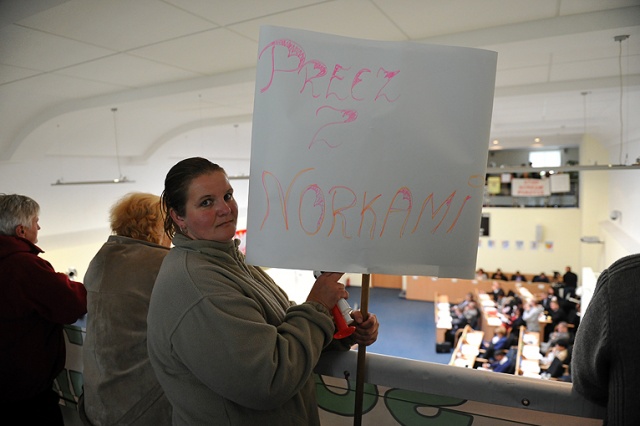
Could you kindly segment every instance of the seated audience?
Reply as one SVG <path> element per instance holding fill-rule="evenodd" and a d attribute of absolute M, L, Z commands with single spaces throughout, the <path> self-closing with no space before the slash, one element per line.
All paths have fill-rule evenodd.
<path fill-rule="evenodd" d="M 499 280 L 508 281 L 508 279 L 506 275 L 502 272 L 500 268 L 499 268 L 492 274 L 491 279 Z"/>
<path fill-rule="evenodd" d="M 517 345 L 519 340 L 520 334 L 520 326 L 526 326 L 526 324 L 522 317 L 523 310 L 521 300 L 517 299 L 518 303 L 514 304 L 511 308 L 510 312 L 508 328 L 508 336 L 507 347 L 509 347 Z"/>
<path fill-rule="evenodd" d="M 88 315 L 86 339 L 83 348 L 84 370 L 84 393 L 80 405 L 81 416 L 86 425 L 151 425 L 158 426 L 171 424 L 171 406 L 155 376 L 147 351 L 147 317 L 149 302 L 155 280 L 163 260 L 169 251 L 170 241 L 164 233 L 164 224 L 159 197 L 153 194 L 131 193 L 116 202 L 111 209 L 110 216 L 111 229 L 113 233 L 91 261 L 84 280 L 88 291 Z"/>
<path fill-rule="evenodd" d="M 565 312 L 560 306 L 559 302 L 557 298 L 553 298 L 550 302 L 550 309 L 545 312 L 547 316 L 551 318 L 551 322 L 545 326 L 544 335 L 544 341 L 548 340 L 551 333 L 560 322 L 566 321 L 567 317 Z"/>
<path fill-rule="evenodd" d="M 469 292 L 465 294 L 465 297 L 463 301 L 457 304 L 458 307 L 462 310 L 471 302 L 475 302 L 475 297 L 473 293 L 471 292 Z"/>
<path fill-rule="evenodd" d="M 509 290 L 507 294 L 503 297 L 498 305 L 499 315 L 503 321 L 503 325 L 507 328 L 508 333 L 511 326 L 511 322 L 514 312 L 514 307 L 518 306 L 522 309 L 522 299 L 511 290 Z M 520 308 L 520 313 L 522 310 Z"/>
<path fill-rule="evenodd" d="M 63 328 L 64 324 L 72 324 L 86 313 L 87 297 L 85 288 L 82 283 L 70 280 L 66 274 L 56 272 L 49 262 L 38 256 L 43 252 L 36 244 L 38 240 L 40 205 L 30 197 L 14 194 L 0 194 L 0 274 L 2 281 L 0 288 L 0 406 L 3 418 L 13 424 L 36 425 L 63 425 L 63 418 L 59 403 L 59 395 L 53 389 L 54 380 L 63 371 L 66 359 L 66 351 Z"/>
<path fill-rule="evenodd" d="M 480 268 L 476 271 L 475 278 L 477 280 L 487 280 L 488 278 L 488 276 L 482 268 Z"/>
<path fill-rule="evenodd" d="M 483 367 L 490 370 L 494 372 L 503 373 L 510 373 L 513 368 L 513 362 L 507 355 L 508 351 L 503 349 L 495 352 L 494 360 L 488 363 L 484 363 Z"/>
<path fill-rule="evenodd" d="M 524 306 L 524 311 L 522 317 L 526 325 L 527 330 L 533 332 L 540 332 L 539 317 L 544 311 L 543 307 L 536 300 L 532 299 L 528 299 Z"/>
<path fill-rule="evenodd" d="M 497 308 L 500 314 L 505 315 L 506 315 L 505 308 L 513 304 L 514 298 L 513 293 L 501 297 L 499 301 L 499 302 L 496 303 Z"/>
<path fill-rule="evenodd" d="M 574 329 L 577 329 L 580 323 L 581 316 L 580 313 L 580 303 L 578 302 L 569 307 L 569 309 L 565 311 L 567 315 L 566 316 L 566 322 L 572 325 L 573 325 Z"/>
<path fill-rule="evenodd" d="M 455 337 L 456 333 L 459 329 L 463 329 L 468 323 L 466 318 L 463 313 L 462 309 L 458 305 L 453 305 L 452 310 L 451 308 L 452 325 L 451 329 L 447 330 L 445 333 L 445 341 L 449 342 L 453 345 L 455 342 Z"/>
<path fill-rule="evenodd" d="M 548 377 L 558 378 L 564 375 L 565 371 L 565 365 L 569 364 L 570 360 L 569 343 L 566 339 L 559 339 L 551 349 L 548 355 L 543 359 L 542 363 L 548 365 L 542 375 L 543 378 L 550 378 Z"/>
<path fill-rule="evenodd" d="M 492 284 L 492 290 L 491 294 L 492 298 L 496 304 L 500 304 L 503 297 L 504 297 L 505 293 L 501 286 L 499 281 L 493 281 Z"/>
<path fill-rule="evenodd" d="M 568 339 L 559 339 L 555 344 L 555 357 L 567 365 L 570 361 L 572 346 Z"/>
<path fill-rule="evenodd" d="M 563 310 L 568 317 L 570 316 L 574 318 L 577 316 L 577 303 L 579 300 L 579 296 L 577 296 L 575 287 L 569 286 L 564 283 L 560 283 L 554 286 L 554 288 L 558 297 L 558 301 L 562 310 Z M 570 321 L 576 325 L 575 320 Z"/>
<path fill-rule="evenodd" d="M 569 324 L 565 321 L 560 321 L 556 326 L 553 332 L 549 334 L 549 339 L 541 343 L 541 352 L 543 355 L 547 355 L 550 349 L 556 345 L 559 340 L 565 340 L 570 343 L 572 342 L 572 335 L 569 329 Z"/>
<path fill-rule="evenodd" d="M 532 282 L 538 282 L 549 283 L 550 281 L 547 275 L 543 272 L 540 273 L 540 274 L 533 277 Z"/>
<path fill-rule="evenodd" d="M 500 326 L 495 329 L 495 333 L 491 340 L 487 342 L 483 342 L 481 348 L 485 350 L 484 358 L 491 360 L 494 359 L 495 352 L 499 350 L 508 348 L 507 344 L 508 342 L 507 332 L 504 327 Z"/>
<path fill-rule="evenodd" d="M 520 273 L 520 271 L 517 271 L 512 275 L 511 280 L 512 281 L 522 282 L 526 281 L 526 280 L 525 276 Z"/>
<path fill-rule="evenodd" d="M 468 323 L 473 329 L 478 330 L 480 329 L 480 323 L 479 319 L 480 313 L 476 301 L 471 301 L 466 304 L 463 310 L 463 314 L 466 319 Z"/>
<path fill-rule="evenodd" d="M 545 311 L 549 311 L 551 308 L 550 304 L 552 299 L 557 298 L 556 291 L 555 287 L 549 286 L 546 294 L 543 298 L 542 296 L 540 302 L 543 307 Z"/>

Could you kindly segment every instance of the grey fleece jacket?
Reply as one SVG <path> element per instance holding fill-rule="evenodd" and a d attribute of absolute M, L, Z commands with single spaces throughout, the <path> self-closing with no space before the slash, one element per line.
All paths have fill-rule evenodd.
<path fill-rule="evenodd" d="M 190 239 L 177 234 L 173 241 L 175 246 L 164 260 L 153 291 L 148 317 L 148 347 L 151 361 L 159 381 L 172 404 L 174 425 L 319 425 L 314 383 L 312 373 L 323 349 L 331 343 L 334 330 L 334 324 L 330 312 L 318 303 L 306 303 L 295 306 L 266 273 L 259 268 L 247 265 L 237 247 L 238 241 L 225 243 Z"/>
<path fill-rule="evenodd" d="M 606 425 L 637 425 L 640 421 L 640 364 L 638 355 L 640 348 L 640 322 L 638 322 L 638 308 L 640 304 L 640 254 L 625 257 L 615 262 L 599 276 L 593 297 L 577 330 L 571 364 L 573 387 L 587 398 L 607 407 Z"/>

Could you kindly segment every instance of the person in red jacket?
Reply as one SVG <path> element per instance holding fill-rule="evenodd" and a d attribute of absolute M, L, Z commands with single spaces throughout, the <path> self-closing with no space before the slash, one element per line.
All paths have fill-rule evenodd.
<path fill-rule="evenodd" d="M 62 425 L 63 421 L 58 395 L 53 389 L 53 381 L 63 369 L 66 357 L 63 324 L 72 324 L 87 312 L 86 291 L 82 283 L 72 281 L 63 273 L 57 273 L 49 263 L 37 255 L 43 252 L 37 245 L 39 206 L 32 198 L 15 194 L 0 194 L 0 408 L 3 418 L 20 419 L 21 424 Z"/>

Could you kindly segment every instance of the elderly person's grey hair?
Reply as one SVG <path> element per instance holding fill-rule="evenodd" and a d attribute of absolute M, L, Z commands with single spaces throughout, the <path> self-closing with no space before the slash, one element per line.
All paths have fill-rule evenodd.
<path fill-rule="evenodd" d="M 40 208 L 39 204 L 34 200 L 26 196 L 15 194 L 0 194 L 0 235 L 12 236 L 16 236 L 16 229 L 20 224 L 28 229 L 31 225 L 32 219 L 39 214 Z"/>

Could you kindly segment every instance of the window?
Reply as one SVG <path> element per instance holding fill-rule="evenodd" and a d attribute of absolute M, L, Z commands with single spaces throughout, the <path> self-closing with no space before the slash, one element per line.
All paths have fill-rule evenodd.
<path fill-rule="evenodd" d="M 561 166 L 561 151 L 557 150 L 552 151 L 534 151 L 529 153 L 529 161 L 532 165 L 532 167 L 557 167 Z"/>
<path fill-rule="evenodd" d="M 541 208 L 578 207 L 579 183 L 579 171 L 565 172 L 559 175 L 552 174 L 548 169 L 561 167 L 565 164 L 578 164 L 579 148 L 569 148 L 559 149 L 545 148 L 541 149 L 501 150 L 489 151 L 489 157 L 491 170 L 487 170 L 483 203 L 483 207 L 530 207 Z M 528 182 L 527 185 L 534 185 L 543 190 L 543 195 L 526 194 L 518 189 L 523 183 L 520 179 L 534 179 L 538 182 Z M 502 169 L 511 167 L 518 169 L 508 174 Z M 533 170 L 527 169 L 530 162 Z M 559 182 L 560 178 L 565 181 Z"/>

